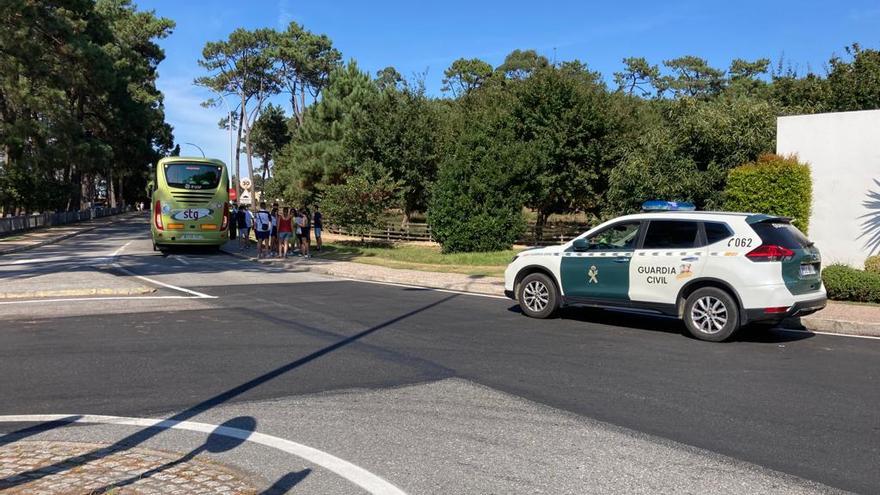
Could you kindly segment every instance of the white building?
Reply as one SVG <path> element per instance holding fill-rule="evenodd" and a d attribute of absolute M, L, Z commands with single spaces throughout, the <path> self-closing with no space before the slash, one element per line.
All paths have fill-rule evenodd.
<path fill-rule="evenodd" d="M 781 117 L 777 119 L 777 153 L 781 155 L 796 154 L 800 161 L 810 164 L 813 182 L 813 198 L 808 235 L 817 244 L 823 255 L 823 265 L 839 262 L 861 268 L 866 257 L 873 254 L 880 254 L 880 110 L 831 113 Z"/>

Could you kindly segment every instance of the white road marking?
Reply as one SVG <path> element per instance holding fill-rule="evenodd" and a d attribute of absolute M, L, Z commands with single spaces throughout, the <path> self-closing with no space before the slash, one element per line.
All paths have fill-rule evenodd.
<path fill-rule="evenodd" d="M 139 275 L 123 267 L 117 263 L 114 263 L 114 267 L 128 275 L 147 282 L 167 288 L 178 291 L 190 294 L 198 298 L 211 299 L 216 299 L 218 296 L 213 296 L 192 290 L 159 281 L 154 279 Z"/>
<path fill-rule="evenodd" d="M 135 242 L 132 240 L 120 247 L 110 255 L 110 257 L 115 258 L 129 245 L 133 242 Z"/>
<path fill-rule="evenodd" d="M 188 261 L 184 258 L 180 256 L 176 255 L 174 255 L 173 258 L 177 261 L 185 265 L 190 265 L 190 262 Z"/>
<path fill-rule="evenodd" d="M 4 416 L 0 415 L 0 422 L 42 422 L 59 421 L 68 423 L 104 424 L 184 430 L 213 434 L 239 439 L 270 447 L 299 457 L 318 466 L 322 467 L 342 477 L 372 494 L 379 495 L 407 495 L 403 491 L 386 480 L 354 464 L 315 448 L 271 435 L 235 428 L 197 422 L 142 418 L 95 415 L 12 415 Z"/>
<path fill-rule="evenodd" d="M 0 301 L 0 305 L 53 302 L 90 301 L 115 300 L 145 300 L 168 299 L 202 299 L 202 297 L 190 296 L 108 296 L 104 297 L 84 297 L 68 298 L 46 299 L 37 299 L 6 301 Z"/>

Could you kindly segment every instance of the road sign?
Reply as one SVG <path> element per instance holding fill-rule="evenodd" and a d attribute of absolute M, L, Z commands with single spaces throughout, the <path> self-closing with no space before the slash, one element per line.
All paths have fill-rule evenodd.
<path fill-rule="evenodd" d="M 241 188 L 246 190 L 250 190 L 252 185 L 252 182 L 250 178 L 245 177 L 245 178 L 240 179 L 239 183 Z"/>
<path fill-rule="evenodd" d="M 241 204 L 245 204 L 250 205 L 252 202 L 252 200 L 250 192 L 246 190 L 243 190 L 239 202 Z"/>

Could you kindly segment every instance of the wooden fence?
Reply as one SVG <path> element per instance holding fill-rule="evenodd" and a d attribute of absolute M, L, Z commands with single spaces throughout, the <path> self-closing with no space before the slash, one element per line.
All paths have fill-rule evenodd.
<path fill-rule="evenodd" d="M 423 223 L 411 223 L 404 226 L 397 224 L 386 224 L 384 228 L 373 229 L 362 236 L 358 234 L 353 234 L 340 226 L 328 225 L 325 229 L 328 233 L 361 237 L 372 240 L 382 240 L 390 242 L 415 241 L 434 242 L 430 225 Z M 536 240 L 534 234 L 534 225 L 529 225 L 526 232 L 515 243 L 532 246 L 543 246 L 561 244 L 574 238 L 586 231 L 589 227 L 567 224 L 549 224 L 544 227 L 542 238 Z"/>

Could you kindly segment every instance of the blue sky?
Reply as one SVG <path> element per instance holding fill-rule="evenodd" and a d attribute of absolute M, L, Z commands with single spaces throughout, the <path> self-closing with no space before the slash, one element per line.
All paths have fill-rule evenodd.
<path fill-rule="evenodd" d="M 454 0 L 427 3 L 396 1 L 331 1 L 264 0 L 238 1 L 135 0 L 141 9 L 150 9 L 177 22 L 174 33 L 162 42 L 167 58 L 160 66 L 159 86 L 166 96 L 166 115 L 184 155 L 199 155 L 196 149 L 183 143 L 199 144 L 208 156 L 229 159 L 228 135 L 216 125 L 226 110 L 202 108 L 199 103 L 211 95 L 191 84 L 194 78 L 204 74 L 197 64 L 204 42 L 225 39 L 234 28 L 283 27 L 293 19 L 314 32 L 327 34 L 346 59 L 355 58 L 363 69 L 372 73 L 391 64 L 407 77 L 426 72 L 427 91 L 440 96 L 442 71 L 458 57 L 479 57 L 497 66 L 511 50 L 533 48 L 551 59 L 564 60 L 579 58 L 610 81 L 626 56 L 644 56 L 652 63 L 687 54 L 702 56 L 715 66 L 725 68 L 732 59 L 769 57 L 775 62 L 781 57 L 803 72 L 808 68 L 821 72 L 832 53 L 843 54 L 844 47 L 854 41 L 871 48 L 880 48 L 880 0 L 820 1 L 655 1 L 601 2 L 589 0 L 545 2 Z"/>

